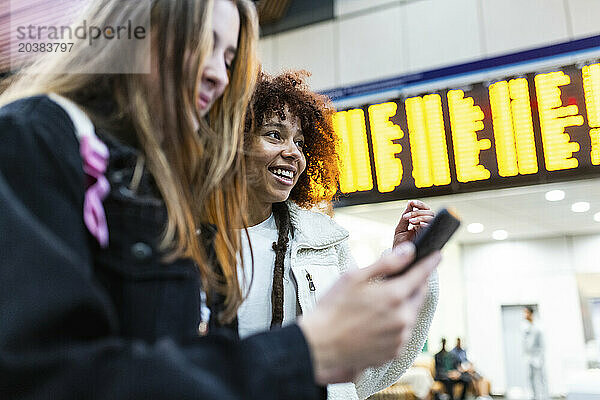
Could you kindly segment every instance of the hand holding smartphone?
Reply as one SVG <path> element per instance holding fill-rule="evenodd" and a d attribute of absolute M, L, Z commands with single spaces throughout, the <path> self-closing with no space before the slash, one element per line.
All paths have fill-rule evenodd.
<path fill-rule="evenodd" d="M 434 252 L 442 249 L 442 248 L 457 230 L 460 225 L 460 221 L 457 216 L 447 209 L 443 208 L 437 212 L 434 218 L 429 225 L 420 231 L 418 233 L 414 240 L 414 244 L 416 249 L 415 254 L 415 258 L 412 263 L 408 266 L 400 273 L 388 276 L 389 278 L 403 274 L 411 268 L 415 264 L 425 257 Z"/>

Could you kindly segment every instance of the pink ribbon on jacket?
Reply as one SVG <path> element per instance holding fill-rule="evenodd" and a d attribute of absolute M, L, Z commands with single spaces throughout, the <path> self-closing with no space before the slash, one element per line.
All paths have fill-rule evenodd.
<path fill-rule="evenodd" d="M 83 168 L 85 173 L 88 177 L 88 182 L 85 194 L 84 203 L 84 222 L 89 231 L 98 241 L 101 247 L 105 248 L 108 244 L 109 235 L 106 217 L 102 202 L 106 197 L 110 190 L 110 185 L 104 174 L 108 166 L 109 152 L 107 146 L 103 143 L 94 135 L 85 135 L 80 138 L 80 152 L 83 162 Z"/>

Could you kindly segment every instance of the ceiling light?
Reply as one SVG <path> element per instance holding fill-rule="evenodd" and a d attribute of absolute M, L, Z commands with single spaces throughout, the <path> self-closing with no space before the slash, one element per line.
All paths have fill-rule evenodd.
<path fill-rule="evenodd" d="M 483 232 L 484 228 L 483 224 L 479 223 L 472 223 L 467 226 L 467 231 L 471 233 L 479 233 Z"/>
<path fill-rule="evenodd" d="M 504 230 L 497 230 L 492 233 L 492 235 L 493 239 L 498 240 L 504 240 L 508 238 L 508 232 Z"/>
<path fill-rule="evenodd" d="M 565 197 L 565 192 L 561 190 L 553 190 L 546 192 L 545 197 L 547 201 L 551 201 L 551 202 L 563 200 Z"/>
<path fill-rule="evenodd" d="M 597 222 L 600 222 L 600 212 L 597 212 L 594 216 L 594 220 Z"/>
<path fill-rule="evenodd" d="M 580 213 L 586 212 L 590 210 L 590 203 L 586 202 L 576 202 L 571 205 L 571 209 L 573 212 Z"/>

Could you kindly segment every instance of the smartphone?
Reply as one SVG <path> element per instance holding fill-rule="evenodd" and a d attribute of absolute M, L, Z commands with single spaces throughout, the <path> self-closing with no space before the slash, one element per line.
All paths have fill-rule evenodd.
<path fill-rule="evenodd" d="M 416 249 L 415 257 L 412 263 L 400 273 L 388 277 L 388 278 L 402 274 L 409 270 L 412 266 L 428 255 L 435 251 L 441 250 L 443 247 L 456 231 L 460 225 L 460 220 L 453 212 L 443 208 L 437 212 L 434 218 L 428 226 L 418 232 L 414 240 L 414 244 Z"/>

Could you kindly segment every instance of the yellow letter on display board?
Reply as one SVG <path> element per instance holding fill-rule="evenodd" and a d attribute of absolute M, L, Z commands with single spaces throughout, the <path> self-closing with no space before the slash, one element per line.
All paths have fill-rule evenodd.
<path fill-rule="evenodd" d="M 593 165 L 600 165 L 600 64 L 592 64 L 594 65 L 584 66 L 582 70 L 583 82 L 585 99 L 588 121 L 590 127 L 591 149 L 591 161 Z"/>
<path fill-rule="evenodd" d="M 491 141 L 487 139 L 478 140 L 476 132 L 482 130 L 484 126 L 482 121 L 484 117 L 480 107 L 474 105 L 474 101 L 472 97 L 465 98 L 463 90 L 452 90 L 447 93 L 449 109 L 454 153 L 458 181 L 465 183 L 472 181 L 489 179 L 490 173 L 480 162 L 479 155 L 481 150 L 485 150 L 491 148 Z"/>
<path fill-rule="evenodd" d="M 600 128 L 594 128 L 590 130 L 591 148 L 591 159 L 592 165 L 600 165 Z"/>
<path fill-rule="evenodd" d="M 402 151 L 402 146 L 392 141 L 403 137 L 404 133 L 398 125 L 393 124 L 390 120 L 396 113 L 398 105 L 394 102 L 381 103 L 383 104 L 372 105 L 368 108 L 373 146 L 373 150 L 375 163 L 378 189 L 381 193 L 390 192 L 401 183 L 403 172 L 402 163 L 395 155 Z"/>
<path fill-rule="evenodd" d="M 350 110 L 334 113 L 333 122 L 334 129 L 339 138 L 339 149 L 341 165 L 340 172 L 340 189 L 343 193 L 347 193 L 370 190 L 373 188 L 373 184 L 367 140 L 366 132 L 365 117 L 362 109 L 354 109 Z"/>
<path fill-rule="evenodd" d="M 509 81 L 499 81 L 489 86 L 490 103 L 491 107 L 499 175 L 504 177 L 535 173 L 538 171 L 528 84 L 526 79 L 520 78 Z"/>
<path fill-rule="evenodd" d="M 570 77 L 561 71 L 535 75 L 535 81 L 542 138 L 546 168 L 549 171 L 569 169 L 578 167 L 578 160 L 572 157 L 573 153 L 579 151 L 580 147 L 578 143 L 570 141 L 570 136 L 565 132 L 565 128 L 571 126 L 582 126 L 584 117 L 578 115 L 579 111 L 576 105 L 563 106 L 561 98 L 561 87 L 570 83 Z"/>
<path fill-rule="evenodd" d="M 415 186 L 419 188 L 451 184 L 451 179 L 449 167 L 448 155 L 440 95 L 432 94 L 421 97 L 415 97 L 409 98 L 405 101 L 413 168 L 412 174 L 415 181 Z"/>

